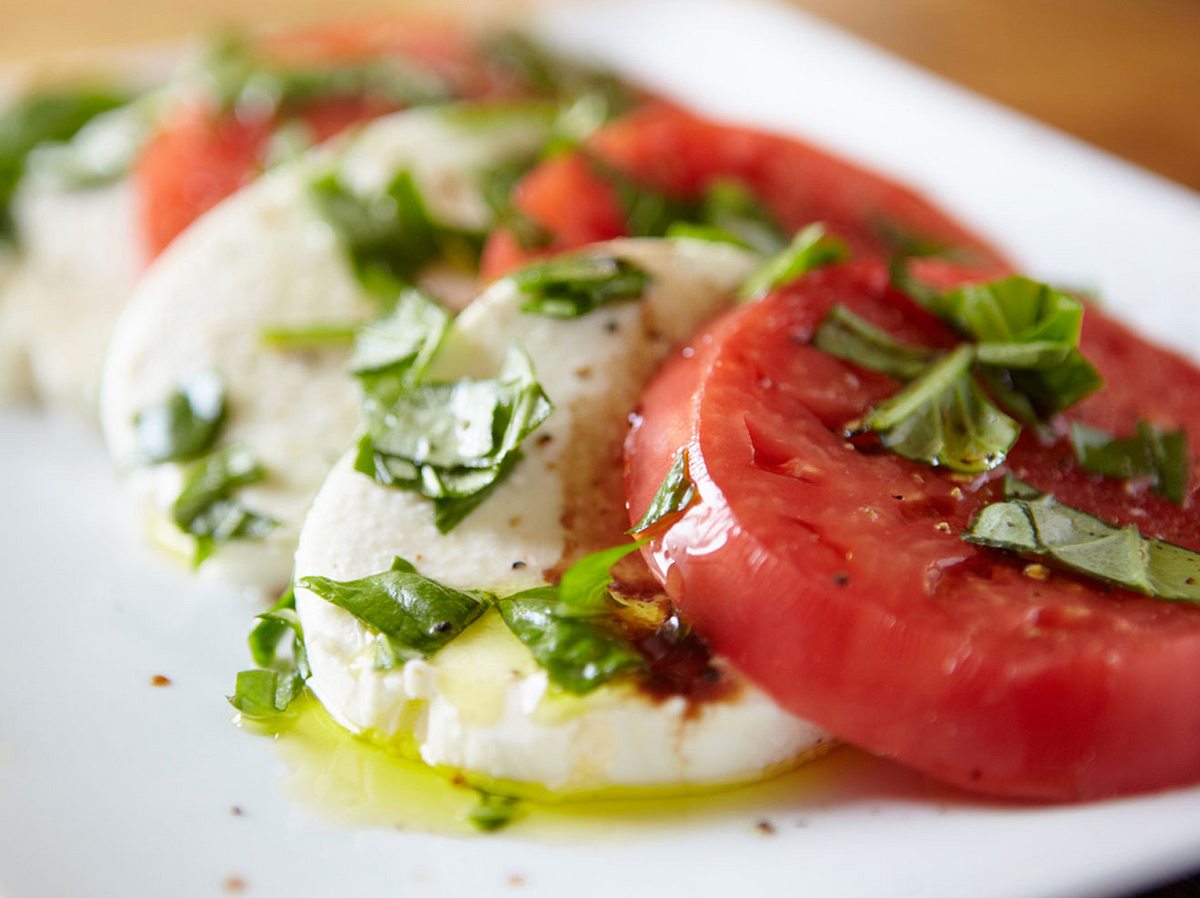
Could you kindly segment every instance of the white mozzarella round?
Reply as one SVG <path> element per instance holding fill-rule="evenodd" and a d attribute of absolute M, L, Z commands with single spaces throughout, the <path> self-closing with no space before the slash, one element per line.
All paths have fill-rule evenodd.
<path fill-rule="evenodd" d="M 612 305 L 568 321 L 521 313 L 522 298 L 509 279 L 498 282 L 463 312 L 437 360 L 431 377 L 494 376 L 511 342 L 526 349 L 555 410 L 523 446 L 525 457 L 489 498 L 447 535 L 434 527 L 429 501 L 413 493 L 384 487 L 354 470 L 352 456 L 344 456 L 323 484 L 304 526 L 296 558 L 296 576 L 319 575 L 338 580 L 355 579 L 387 569 L 394 555 L 406 558 L 424 575 L 459 588 L 483 588 L 502 594 L 544 583 L 546 569 L 613 543 L 589 544 L 588 528 L 572 521 L 570 509 L 618 452 L 625 421 L 645 381 L 668 347 L 725 307 L 754 262 L 734 247 L 693 241 L 623 240 L 593 248 L 616 254 L 646 269 L 653 281 L 641 301 Z M 298 587 L 297 608 L 305 631 L 313 693 L 344 726 L 416 748 L 424 762 L 462 769 L 478 776 L 537 784 L 561 793 L 585 792 L 617 786 L 712 784 L 750 779 L 826 744 L 828 737 L 814 726 L 787 713 L 746 681 L 731 698 L 691 707 L 680 697 L 657 702 L 630 685 L 614 681 L 581 698 L 554 690 L 529 653 L 492 611 L 430 659 L 415 660 L 388 671 L 376 670 L 373 634 L 351 614 Z M 610 491 L 591 491 L 590 501 L 620 502 Z"/>
<path fill-rule="evenodd" d="M 266 479 L 237 493 L 244 506 L 281 522 L 263 540 L 223 542 L 201 568 L 202 574 L 271 590 L 288 579 L 300 521 L 324 475 L 352 438 L 358 421 L 356 388 L 345 370 L 345 351 L 284 352 L 264 346 L 263 330 L 364 321 L 375 308 L 354 275 L 338 236 L 310 201 L 309 185 L 316 174 L 335 164 L 341 178 L 360 191 L 382 190 L 401 168 L 409 171 L 434 217 L 449 224 L 471 228 L 486 224 L 486 210 L 470 188 L 471 176 L 489 165 L 535 152 L 545 136 L 544 116 L 519 113 L 489 119 L 489 127 L 463 127 L 461 114 L 450 108 L 405 111 L 370 124 L 332 155 L 325 153 L 269 174 L 212 210 L 181 235 L 146 274 L 114 330 L 103 378 L 102 425 L 112 456 L 129 470 L 129 485 L 162 538 L 182 538 L 165 517 L 180 488 L 182 467 L 172 464 L 136 467 L 136 412 L 163 400 L 189 373 L 214 370 L 224 381 L 229 411 L 221 442 L 248 446 L 267 471 Z"/>
<path fill-rule="evenodd" d="M 84 190 L 67 190 L 36 186 L 24 188 L 18 193 L 15 214 L 22 240 L 20 257 L 0 299 L 0 400 L 33 398 L 64 405 L 94 416 L 102 361 L 113 323 L 131 294 L 144 262 L 135 221 L 133 187 L 127 178 L 110 185 Z"/>

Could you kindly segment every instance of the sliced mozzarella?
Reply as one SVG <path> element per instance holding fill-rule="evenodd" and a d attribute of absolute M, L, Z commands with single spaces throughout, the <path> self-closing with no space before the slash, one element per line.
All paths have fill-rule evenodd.
<path fill-rule="evenodd" d="M 603 519 L 607 504 L 622 520 L 621 489 L 593 489 L 617 462 L 625 420 L 654 364 L 669 347 L 725 306 L 754 263 L 745 253 L 728 246 L 690 241 L 622 240 L 592 248 L 614 253 L 644 268 L 653 280 L 642 301 L 611 305 L 569 322 L 520 312 L 523 299 L 509 279 L 500 281 L 464 311 L 436 363 L 435 377 L 493 376 L 513 341 L 530 353 L 541 384 L 556 406 L 548 420 L 526 441 L 524 458 L 489 498 L 447 535 L 436 531 L 428 501 L 412 493 L 384 487 L 354 470 L 350 455 L 338 462 L 320 491 L 305 524 L 296 558 L 297 574 L 353 579 L 387 569 L 395 554 L 412 561 L 423 574 L 453 586 L 506 593 L 545 582 L 545 571 L 574 556 L 618 542 L 627 522 L 601 534 L 591 527 L 591 514 Z M 828 738 L 814 726 L 783 711 L 753 685 L 743 682 L 734 697 L 689 708 L 682 697 L 657 702 L 627 683 L 610 683 L 583 697 L 559 693 L 493 611 L 429 660 L 415 660 L 388 671 L 376 670 L 373 635 L 356 617 L 300 588 L 296 604 L 306 636 L 313 692 L 344 726 L 415 747 L 426 763 L 455 767 L 479 776 L 538 784 L 559 792 L 583 792 L 615 786 L 709 784 L 751 779 L 822 745 Z"/>
<path fill-rule="evenodd" d="M 453 107 L 407 111 L 370 124 L 332 156 L 325 154 L 275 171 L 215 208 L 175 241 L 143 279 L 114 332 L 103 380 L 102 423 L 111 454 L 122 464 L 133 465 L 138 454 L 133 420 L 138 411 L 161 401 L 191 372 L 216 371 L 224 381 L 230 410 L 221 441 L 248 446 L 268 472 L 266 480 L 238 492 L 244 505 L 281 522 L 264 540 L 224 542 L 202 568 L 203 574 L 267 589 L 287 581 L 300 521 L 325 473 L 350 441 L 357 423 L 356 386 L 345 371 L 346 352 L 336 349 L 296 353 L 265 347 L 263 330 L 362 321 L 375 310 L 351 269 L 338 236 L 313 205 L 308 188 L 314 176 L 335 164 L 342 180 L 366 195 L 384 189 L 400 169 L 410 171 L 432 214 L 444 223 L 472 229 L 486 225 L 489 213 L 472 186 L 480 169 L 535 152 L 547 134 L 545 110 L 514 106 L 481 122 Z M 179 540 L 183 536 L 166 519 L 181 486 L 181 466 L 131 467 L 129 483 L 162 538 Z"/>
<path fill-rule="evenodd" d="M 144 263 L 135 221 L 133 189 L 128 178 L 110 185 L 84 190 L 66 190 L 35 186 L 19 192 L 15 213 L 22 239 L 21 257 L 0 301 L 0 400 L 35 397 L 94 414 L 102 362 L 111 327 L 131 293 Z"/>

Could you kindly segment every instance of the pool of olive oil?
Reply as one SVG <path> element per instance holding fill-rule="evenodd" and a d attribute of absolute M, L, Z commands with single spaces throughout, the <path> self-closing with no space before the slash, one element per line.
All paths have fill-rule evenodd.
<path fill-rule="evenodd" d="M 469 817 L 480 801 L 480 789 L 521 798 L 505 833 L 544 840 L 605 839 L 637 838 L 646 828 L 695 826 L 718 821 L 743 821 L 749 830 L 763 820 L 800 815 L 829 781 L 855 775 L 851 769 L 862 762 L 860 753 L 842 747 L 797 767 L 772 772 L 768 778 L 751 784 L 671 790 L 656 789 L 612 790 L 563 800 L 515 783 L 468 779 L 455 771 L 436 769 L 346 731 L 308 694 L 294 704 L 295 711 L 267 731 L 289 770 L 283 787 L 287 797 L 342 825 L 464 835 L 480 833 Z"/>

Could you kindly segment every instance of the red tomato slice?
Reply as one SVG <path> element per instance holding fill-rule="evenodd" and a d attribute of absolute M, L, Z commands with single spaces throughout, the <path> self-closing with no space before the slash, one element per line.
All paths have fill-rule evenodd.
<path fill-rule="evenodd" d="M 891 256 L 897 248 L 886 232 L 897 232 L 958 249 L 973 268 L 990 275 L 1012 270 L 1001 253 L 910 190 L 795 139 L 710 122 L 665 103 L 652 103 L 601 129 L 590 139 L 586 152 L 648 187 L 684 198 L 698 198 L 715 179 L 733 179 L 746 185 L 787 229 L 794 231 L 814 221 L 824 221 L 859 254 Z M 552 159 L 530 173 L 518 187 L 513 201 L 518 209 L 546 229 L 552 237 L 551 251 L 567 249 L 626 234 L 625 217 L 614 188 L 580 153 Z M 497 278 L 530 254 L 520 252 L 511 235 L 502 232 L 493 239 L 501 245 L 486 253 L 485 275 Z"/>
<path fill-rule="evenodd" d="M 150 258 L 157 255 L 188 225 L 208 209 L 258 176 L 261 172 L 268 143 L 279 122 L 275 120 L 245 120 L 202 104 L 175 109 L 141 154 L 134 173 L 144 245 Z M 480 98 L 511 93 L 517 88 L 487 66 L 467 34 L 446 24 L 389 19 L 309 29 L 264 38 L 259 51 L 281 63 L 298 65 L 328 64 L 386 56 L 400 56 L 445 79 L 460 96 Z M 320 100 L 290 114 L 306 123 L 320 142 L 352 125 L 396 110 L 392 104 L 350 97 Z"/>
<path fill-rule="evenodd" d="M 1157 789 L 1200 779 L 1200 608 L 1147 598 L 1063 573 L 1045 571 L 1000 551 L 972 546 L 958 536 L 979 506 L 1001 498 L 1000 477 L 1006 469 L 1065 502 L 1114 521 L 1135 523 L 1144 532 L 1200 551 L 1195 486 L 1182 509 L 1149 492 L 1078 470 L 1066 439 L 1044 444 L 1027 432 L 1001 470 L 973 479 L 955 477 L 889 454 L 854 450 L 840 436 L 841 426 L 896 390 L 896 382 L 826 355 L 808 344 L 814 330 L 833 303 L 840 302 L 905 340 L 947 346 L 953 335 L 888 285 L 883 265 L 867 261 L 819 270 L 764 301 L 735 310 L 693 339 L 650 384 L 626 445 L 631 518 L 637 520 L 683 445 L 700 498 L 645 550 L 651 567 L 700 634 L 787 708 L 853 743 L 971 790 L 1019 798 L 1070 800 Z M 1139 416 L 1189 429 L 1195 454 L 1200 427 L 1200 370 L 1089 309 L 1082 346 L 1109 385 L 1072 411 L 1072 417 L 1128 433 Z"/>

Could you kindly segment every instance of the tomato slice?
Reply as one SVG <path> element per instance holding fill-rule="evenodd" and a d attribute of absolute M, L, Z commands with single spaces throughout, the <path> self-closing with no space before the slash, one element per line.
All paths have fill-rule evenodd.
<path fill-rule="evenodd" d="M 598 130 L 583 151 L 550 159 L 523 179 L 514 196 L 515 207 L 549 232 L 552 252 L 625 235 L 628 227 L 615 188 L 595 167 L 596 159 L 645 186 L 681 198 L 698 198 L 715 180 L 730 179 L 744 184 L 790 232 L 816 221 L 823 221 L 858 254 L 890 256 L 898 250 L 897 240 L 914 239 L 958 252 L 965 263 L 985 274 L 999 274 L 1012 269 L 1001 253 L 911 190 L 795 139 L 711 122 L 669 104 L 651 103 Z M 511 234 L 499 231 L 485 256 L 485 275 L 496 278 L 538 252 L 522 252 Z"/>
<path fill-rule="evenodd" d="M 1141 596 L 1069 574 L 1047 571 L 1000 551 L 973 546 L 959 537 L 978 507 L 1001 497 L 1000 478 L 1007 470 L 1070 504 L 1110 520 L 1135 523 L 1144 533 L 1200 550 L 1195 485 L 1181 508 L 1146 490 L 1078 470 L 1065 437 L 1044 442 L 1025 433 L 1003 468 L 982 477 L 958 477 L 888 454 L 855 450 L 841 439 L 841 426 L 896 390 L 897 382 L 826 355 L 809 344 L 815 328 L 836 301 L 904 339 L 943 347 L 954 340 L 944 327 L 890 287 L 882 264 L 865 260 L 817 271 L 759 303 L 737 309 L 697 336 L 668 363 L 646 391 L 625 449 L 631 519 L 637 520 L 683 445 L 700 498 L 645 549 L 651 568 L 700 634 L 787 708 L 853 743 L 974 791 L 1025 799 L 1086 799 L 1197 782 L 1200 771 L 1200 608 Z M 1077 419 L 1127 433 L 1139 417 L 1189 429 L 1195 454 L 1200 427 L 1200 370 L 1089 309 L 1081 345 L 1109 384 L 1070 413 Z"/>
<path fill-rule="evenodd" d="M 140 156 L 134 174 L 144 248 L 151 259 L 164 249 L 183 229 L 211 207 L 257 177 L 262 170 L 269 141 L 281 121 L 274 119 L 241 119 L 232 112 L 193 102 L 172 110 Z M 510 95 L 521 88 L 511 78 L 489 66 L 469 35 L 443 22 L 382 19 L 314 28 L 266 37 L 257 48 L 264 56 L 286 65 L 309 66 L 392 56 L 402 58 L 444 79 L 456 95 L 473 98 Z M 342 97 L 322 99 L 289 111 L 289 117 L 305 123 L 320 142 L 359 122 L 398 110 L 397 106 L 375 99 Z"/>

